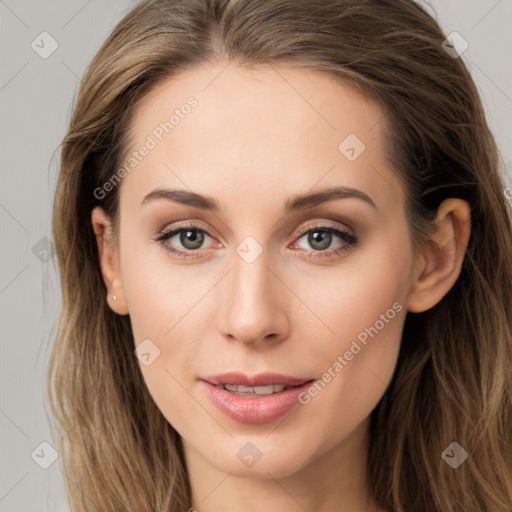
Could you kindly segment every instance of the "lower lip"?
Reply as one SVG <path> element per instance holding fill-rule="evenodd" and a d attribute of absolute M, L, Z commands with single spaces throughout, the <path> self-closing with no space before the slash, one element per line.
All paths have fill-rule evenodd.
<path fill-rule="evenodd" d="M 314 381 L 309 381 L 299 386 L 295 387 L 270 395 L 263 395 L 257 398 L 248 398 L 235 395 L 224 389 L 205 381 L 201 381 L 205 387 L 206 392 L 214 404 L 225 414 L 231 418 L 239 422 L 249 424 L 262 424 L 269 423 L 276 420 L 291 410 L 299 403 L 298 398 L 300 394 L 307 391 Z"/>

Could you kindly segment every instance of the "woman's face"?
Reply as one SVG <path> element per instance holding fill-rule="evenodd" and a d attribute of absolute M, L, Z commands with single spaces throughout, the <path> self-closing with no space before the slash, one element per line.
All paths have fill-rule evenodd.
<path fill-rule="evenodd" d="M 231 474 L 283 476 L 305 468 L 329 453 L 349 450 L 364 438 L 370 414 L 386 390 L 396 365 L 414 265 L 414 256 L 404 209 L 404 189 L 387 160 L 383 110 L 345 86 L 317 72 L 276 66 L 245 70 L 234 65 L 218 64 L 185 72 L 154 89 L 137 109 L 132 128 L 131 162 L 120 186 L 120 278 L 138 352 L 143 377 L 157 406 L 183 439 L 187 457 L 199 459 Z M 259 398 L 239 395 L 215 386 L 214 376 L 236 371 L 247 376 L 218 377 L 217 384 L 286 384 L 279 375 L 258 381 L 251 378 L 269 372 L 307 383 L 298 390 L 292 388 Z M 157 189 L 180 191 L 181 202 L 176 192 L 147 197 Z M 182 231 L 158 241 L 159 232 Z M 315 194 L 344 187 L 330 197 Z M 185 259 L 169 249 L 186 252 Z M 255 391 L 268 394 L 268 386 Z"/>

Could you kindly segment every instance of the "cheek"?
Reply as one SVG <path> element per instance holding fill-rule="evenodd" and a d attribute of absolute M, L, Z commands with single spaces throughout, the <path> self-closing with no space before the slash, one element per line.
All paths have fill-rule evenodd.
<path fill-rule="evenodd" d="M 313 408 L 321 407 L 321 403 L 344 404 L 339 408 L 333 407 L 333 425 L 346 424 L 349 416 L 352 422 L 362 421 L 374 408 L 386 390 L 395 369 L 407 310 L 405 306 L 408 289 L 408 271 L 413 263 L 405 238 L 402 246 L 394 240 L 393 244 L 381 242 L 340 267 L 340 271 L 324 278 L 314 280 L 316 293 L 310 296 L 310 307 L 318 312 L 326 328 L 320 329 L 323 334 L 315 336 L 314 358 L 317 364 L 319 382 L 316 390 L 311 390 L 310 396 L 303 396 L 303 403 L 311 403 Z M 323 395 L 320 400 L 315 399 L 316 395 Z M 311 280 L 309 287 L 314 286 Z"/>
<path fill-rule="evenodd" d="M 363 340 L 365 331 L 376 324 L 381 334 L 389 332 L 392 338 L 400 338 L 401 329 L 392 324 L 400 323 L 400 310 L 405 311 L 405 300 L 407 296 L 409 283 L 408 276 L 413 262 L 406 238 L 401 243 L 394 238 L 382 236 L 342 260 L 332 268 L 325 268 L 301 272 L 295 272 L 295 278 L 290 274 L 289 278 L 294 281 L 294 289 L 315 314 L 319 320 L 315 346 L 315 351 L 318 346 L 339 350 L 348 349 L 351 341 L 361 333 Z M 393 239 L 392 243 L 386 240 Z"/>
<path fill-rule="evenodd" d="M 130 261 L 125 262 L 123 285 L 127 300 L 133 334 L 138 353 L 141 372 L 147 388 L 157 406 L 167 420 L 186 439 L 188 433 L 193 431 L 196 419 L 191 415 L 190 376 L 195 374 L 191 365 L 198 357 L 198 348 L 192 337 L 201 305 L 197 302 L 205 293 L 207 286 L 202 280 L 194 279 L 193 273 L 186 277 L 181 269 L 161 257 L 159 262 L 143 263 L 146 255 L 135 252 L 130 253 Z M 148 354 L 149 364 L 144 364 L 144 359 L 139 354 Z M 201 415 L 201 409 L 196 412 Z"/>
<path fill-rule="evenodd" d="M 195 276 L 191 266 L 188 271 L 168 260 L 166 251 L 151 244 L 133 243 L 128 232 L 121 241 L 121 270 L 124 294 L 127 302 L 132 330 L 142 373 L 149 391 L 160 408 L 164 410 L 167 403 L 172 403 L 174 414 L 185 417 L 187 410 L 180 410 L 183 396 L 181 385 L 189 387 L 184 377 L 192 373 L 190 363 L 198 353 L 191 335 L 201 308 L 199 300 L 208 290 L 208 282 Z M 142 358 L 141 353 L 150 355 Z"/>
<path fill-rule="evenodd" d="M 203 279 L 195 270 L 193 266 L 182 266 L 176 263 L 156 241 L 151 244 L 144 244 L 140 247 L 126 239 L 125 246 L 121 249 L 127 256 L 121 259 L 121 269 L 124 293 L 126 298 L 136 345 L 146 338 L 152 338 L 157 344 L 166 340 L 177 339 L 176 333 L 181 331 L 188 321 L 188 315 L 196 310 L 199 300 L 207 291 L 209 282 L 214 283 L 213 277 L 205 274 Z"/>

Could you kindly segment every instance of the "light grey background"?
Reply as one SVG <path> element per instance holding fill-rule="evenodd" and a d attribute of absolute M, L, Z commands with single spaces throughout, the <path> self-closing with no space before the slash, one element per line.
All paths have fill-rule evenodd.
<path fill-rule="evenodd" d="M 43 442 L 56 446 L 49 433 L 45 380 L 49 352 L 60 306 L 59 283 L 55 260 L 51 252 L 51 211 L 58 164 L 58 146 L 64 136 L 73 98 L 83 72 L 97 49 L 117 22 L 136 2 L 127 0 L 54 0 L 47 2 L 36 0 L 0 0 L 0 156 L 1 160 L 0 213 L 0 327 L 2 348 L 0 360 L 0 512 L 67 511 L 63 476 L 57 460 L 45 470 L 38 463 L 50 462 L 50 449 Z M 508 170 L 507 185 L 511 185 L 512 151 L 511 142 L 512 122 L 512 0 L 431 0 L 446 35 L 457 30 L 470 45 L 462 57 L 468 65 L 481 92 L 489 122 L 499 145 Z M 39 43 L 38 52 L 51 50 L 51 41 L 45 36 L 44 48 L 39 36 L 45 30 L 59 44 L 54 53 L 44 60 L 32 47 L 32 42 Z"/>

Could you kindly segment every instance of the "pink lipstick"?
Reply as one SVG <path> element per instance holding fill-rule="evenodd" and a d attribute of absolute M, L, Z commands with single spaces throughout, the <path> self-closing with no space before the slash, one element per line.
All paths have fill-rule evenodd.
<path fill-rule="evenodd" d="M 288 412 L 299 403 L 298 398 L 301 393 L 305 392 L 315 379 L 291 377 L 274 373 L 264 373 L 252 376 L 248 376 L 238 372 L 229 372 L 222 374 L 201 378 L 207 394 L 214 404 L 227 416 L 241 423 L 254 424 L 265 424 L 276 420 Z"/>

